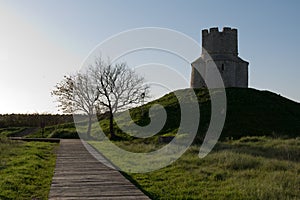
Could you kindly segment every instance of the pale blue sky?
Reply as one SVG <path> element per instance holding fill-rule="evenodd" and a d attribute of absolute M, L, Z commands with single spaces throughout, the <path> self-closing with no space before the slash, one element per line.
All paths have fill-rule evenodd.
<path fill-rule="evenodd" d="M 239 35 L 239 56 L 250 62 L 250 87 L 272 91 L 300 102 L 299 80 L 300 68 L 298 61 L 300 54 L 299 46 L 300 42 L 300 1 L 246 1 L 230 0 L 226 1 L 198 0 L 191 1 L 167 0 L 126 0 L 108 0 L 104 1 L 66 0 L 14 0 L 0 1 L 0 86 L 1 96 L 0 113 L 56 112 L 56 104 L 50 94 L 51 89 L 64 75 L 78 70 L 83 60 L 96 45 L 111 36 L 130 29 L 144 27 L 160 27 L 172 29 L 184 33 L 200 43 L 202 29 L 218 26 L 220 30 L 225 26 L 237 28 Z M 176 68 L 185 78 L 189 80 L 190 69 L 180 67 L 178 62 Z"/>

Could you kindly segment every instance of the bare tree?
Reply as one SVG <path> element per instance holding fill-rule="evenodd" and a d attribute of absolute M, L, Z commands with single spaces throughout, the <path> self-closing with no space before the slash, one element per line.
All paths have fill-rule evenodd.
<path fill-rule="evenodd" d="M 149 86 L 144 84 L 144 78 L 136 74 L 135 71 L 129 68 L 126 63 L 118 63 L 113 65 L 105 62 L 99 57 L 95 62 L 94 66 L 91 67 L 91 72 L 99 93 L 98 103 L 108 111 L 109 115 L 109 124 L 111 139 L 116 139 L 113 123 L 114 119 L 113 114 L 119 111 L 126 109 L 135 104 L 140 103 L 143 97 L 148 96 L 149 90 Z"/>
<path fill-rule="evenodd" d="M 60 103 L 59 108 L 65 113 L 73 113 L 77 112 L 84 113 L 88 116 L 88 121 L 87 136 L 90 137 L 91 130 L 92 120 L 97 102 L 99 97 L 99 93 L 96 88 L 97 88 L 92 80 L 89 76 L 88 72 L 82 72 L 76 74 L 72 76 L 64 76 L 64 78 L 61 82 L 57 84 L 51 94 L 57 97 L 58 102 Z"/>
<path fill-rule="evenodd" d="M 137 104 L 146 97 L 148 96 L 149 91 L 149 87 L 144 84 L 144 78 L 137 75 L 134 70 L 129 68 L 126 63 L 118 63 L 113 65 L 105 62 L 100 58 L 96 58 L 94 65 L 89 66 L 86 71 L 78 73 L 72 76 L 65 76 L 63 80 L 55 86 L 55 90 L 52 91 L 52 95 L 57 96 L 60 104 L 59 106 L 62 111 L 66 113 L 83 112 L 88 116 L 88 121 L 87 136 L 90 137 L 91 127 L 95 111 L 101 110 L 109 113 L 110 131 L 111 139 L 116 139 L 113 123 L 114 121 L 114 113 L 126 109 L 135 104 Z"/>

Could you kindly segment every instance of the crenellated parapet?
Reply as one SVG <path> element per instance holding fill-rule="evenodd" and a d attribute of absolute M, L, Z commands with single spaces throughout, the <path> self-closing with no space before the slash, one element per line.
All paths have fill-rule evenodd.
<path fill-rule="evenodd" d="M 215 27 L 214 28 L 206 29 L 202 30 L 202 47 L 210 54 L 229 54 L 238 55 L 238 45 L 237 40 L 238 42 L 237 33 L 237 29 L 234 28 L 224 27 L 222 31 L 219 31 L 219 29 Z"/>
<path fill-rule="evenodd" d="M 202 30 L 202 55 L 196 60 L 192 63 L 191 86 L 193 88 L 201 88 L 205 87 L 208 80 L 209 74 L 211 70 L 211 60 L 215 64 L 219 71 L 224 83 L 224 87 L 248 87 L 248 67 L 249 63 L 241 59 L 238 55 L 238 36 L 237 29 L 228 27 L 224 27 L 221 32 L 216 26 L 212 28 Z M 210 82 L 214 82 L 211 79 Z"/>

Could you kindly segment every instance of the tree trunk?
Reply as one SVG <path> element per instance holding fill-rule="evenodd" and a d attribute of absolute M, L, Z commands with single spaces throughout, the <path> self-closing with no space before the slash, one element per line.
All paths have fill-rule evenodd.
<path fill-rule="evenodd" d="M 110 115 L 109 118 L 110 125 L 109 123 L 110 133 L 110 135 L 112 140 L 116 139 L 116 136 L 114 132 L 113 119 L 113 114 L 111 110 L 109 112 Z"/>
<path fill-rule="evenodd" d="M 88 117 L 88 123 L 87 136 L 88 139 L 91 138 L 91 131 L 92 121 L 92 117 L 90 114 Z"/>

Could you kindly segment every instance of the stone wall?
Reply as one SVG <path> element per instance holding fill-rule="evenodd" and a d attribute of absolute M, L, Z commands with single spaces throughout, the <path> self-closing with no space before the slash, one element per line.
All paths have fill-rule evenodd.
<path fill-rule="evenodd" d="M 211 86 L 214 86 L 214 80 L 209 80 L 210 75 L 213 69 L 212 65 L 216 65 L 222 77 L 225 87 L 248 87 L 248 65 L 249 63 L 241 59 L 238 55 L 238 50 L 237 29 L 233 29 L 226 27 L 220 33 L 218 28 L 213 28 L 202 30 L 202 47 L 203 47 L 201 56 L 197 60 L 192 63 L 191 86 L 193 88 L 199 88 L 206 87 L 205 83 L 209 82 Z M 200 70 L 203 77 L 198 73 L 196 69 Z"/>

